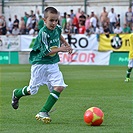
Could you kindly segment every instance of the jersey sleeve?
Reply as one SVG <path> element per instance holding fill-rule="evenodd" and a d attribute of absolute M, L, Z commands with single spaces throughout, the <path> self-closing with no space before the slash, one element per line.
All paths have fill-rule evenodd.
<path fill-rule="evenodd" d="M 39 32 L 39 33 L 35 41 L 33 48 L 34 51 L 39 50 L 40 51 L 38 56 L 42 57 L 46 56 L 49 52 L 51 52 L 50 48 L 48 46 L 47 36 L 45 32 Z"/>

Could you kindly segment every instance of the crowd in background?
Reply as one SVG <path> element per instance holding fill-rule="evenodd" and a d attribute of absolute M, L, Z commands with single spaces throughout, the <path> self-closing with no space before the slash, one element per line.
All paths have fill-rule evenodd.
<path fill-rule="evenodd" d="M 21 19 L 19 20 L 17 15 L 14 15 L 14 19 L 13 21 L 10 17 L 8 20 L 8 22 L 6 22 L 5 17 L 6 16 L 2 15 L 0 17 L 0 35 L 30 35 L 37 34 L 40 29 L 41 28 L 42 28 L 44 24 L 43 17 L 44 16 L 40 15 L 39 9 L 35 14 L 33 10 L 31 10 L 29 14 L 26 12 L 25 12 L 23 17 L 19 18 Z"/>
<path fill-rule="evenodd" d="M 90 14 L 85 14 L 79 7 L 77 13 L 74 13 L 73 10 L 70 10 L 70 13 L 68 13 L 64 12 L 64 14 L 60 14 L 59 23 L 62 27 L 63 31 L 64 34 L 68 34 L 68 38 L 70 34 L 85 34 L 89 36 L 89 35 L 94 34 L 106 34 L 107 37 L 109 33 L 110 34 L 114 34 L 112 33 L 119 34 L 124 33 L 124 34 L 133 32 L 133 13 L 131 8 L 129 7 L 127 11 L 125 12 L 124 17 L 124 25 L 121 25 L 121 16 L 115 12 L 114 8 L 111 8 L 109 13 L 106 11 L 106 7 L 103 7 L 103 10 L 99 16 L 96 15 L 94 9 L 93 11 L 92 9 Z M 26 12 L 25 12 L 23 17 L 19 20 L 17 15 L 15 15 L 13 21 L 12 18 L 9 18 L 7 23 L 4 15 L 0 15 L 0 35 L 30 35 L 37 34 L 44 24 L 43 17 L 40 13 L 39 10 L 35 13 L 34 12 L 32 9 L 29 14 Z"/>

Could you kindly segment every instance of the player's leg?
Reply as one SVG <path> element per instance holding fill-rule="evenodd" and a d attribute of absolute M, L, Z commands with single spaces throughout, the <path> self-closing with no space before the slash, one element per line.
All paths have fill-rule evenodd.
<path fill-rule="evenodd" d="M 129 60 L 127 72 L 125 82 L 129 82 L 130 80 L 130 76 L 132 71 L 133 65 L 133 60 Z"/>
<path fill-rule="evenodd" d="M 127 73 L 126 78 L 130 78 L 131 73 L 132 69 L 132 68 L 129 67 L 127 70 Z"/>
<path fill-rule="evenodd" d="M 40 111 L 41 112 L 49 112 L 53 106 L 59 98 L 61 93 L 62 92 L 64 87 L 60 86 L 55 86 L 54 89 L 50 94 L 46 102 L 43 107 Z"/>
<path fill-rule="evenodd" d="M 47 99 L 44 105 L 40 111 L 36 116 L 36 120 L 37 119 L 41 120 L 46 123 L 50 123 L 51 119 L 48 113 L 49 113 L 52 108 L 59 98 L 60 95 L 63 90 L 67 85 L 64 82 L 62 74 L 59 69 L 57 65 L 52 65 L 52 68 L 51 65 L 49 69 L 48 80 L 47 85 L 50 91 L 50 94 Z"/>
<path fill-rule="evenodd" d="M 25 88 L 17 89 L 13 90 L 12 99 L 12 107 L 15 109 L 17 109 L 19 105 L 19 99 L 23 96 L 30 95 L 30 94 L 27 90 L 27 86 L 23 87 Z"/>
<path fill-rule="evenodd" d="M 59 98 L 61 92 L 59 92 L 55 90 L 53 90 L 48 97 L 46 101 L 46 102 L 43 107 L 40 111 L 36 116 L 37 121 L 38 120 L 41 120 L 45 123 L 50 123 L 51 121 L 51 119 L 49 113 L 51 109 Z M 63 91 L 63 89 L 65 87 L 61 87 Z M 58 86 L 57 88 L 59 88 Z"/>
<path fill-rule="evenodd" d="M 12 107 L 15 109 L 17 109 L 19 105 L 19 101 L 21 97 L 29 95 L 33 95 L 37 93 L 40 86 L 41 84 L 42 86 L 42 81 L 41 83 L 42 78 L 40 74 L 41 72 L 40 65 L 32 65 L 31 68 L 31 77 L 30 81 L 29 86 L 25 86 L 24 88 L 18 89 L 13 90 L 12 99 Z"/>

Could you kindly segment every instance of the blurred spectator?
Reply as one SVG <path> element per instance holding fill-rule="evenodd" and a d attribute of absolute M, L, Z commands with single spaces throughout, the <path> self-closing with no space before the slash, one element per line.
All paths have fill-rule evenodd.
<path fill-rule="evenodd" d="M 127 34 L 131 33 L 131 31 L 130 27 L 126 24 L 124 24 L 123 31 L 123 33 Z"/>
<path fill-rule="evenodd" d="M 20 29 L 20 34 L 22 34 L 22 35 L 26 34 L 26 27 L 24 19 L 24 17 L 21 17 L 19 29 Z"/>
<path fill-rule="evenodd" d="M 78 20 L 75 14 L 72 22 L 73 27 L 74 26 L 76 26 L 77 30 L 79 27 L 79 25 Z"/>
<path fill-rule="evenodd" d="M 13 25 L 13 23 L 10 17 L 8 20 L 7 26 L 8 32 L 12 33 Z"/>
<path fill-rule="evenodd" d="M 71 27 L 69 23 L 67 23 L 65 31 L 66 35 L 67 33 L 68 42 L 71 46 Z"/>
<path fill-rule="evenodd" d="M 117 19 L 116 24 L 120 23 L 118 24 L 121 25 L 121 24 L 120 20 L 121 22 L 120 15 L 119 13 L 117 16 Z"/>
<path fill-rule="evenodd" d="M 104 23 L 103 28 L 103 32 L 108 39 L 110 36 L 111 31 L 110 31 L 108 23 L 106 23 L 108 22 Z"/>
<path fill-rule="evenodd" d="M 39 17 L 39 21 L 38 21 L 37 25 L 38 33 L 39 31 L 44 25 L 44 21 L 41 15 Z"/>
<path fill-rule="evenodd" d="M 30 16 L 33 17 L 35 15 L 33 10 L 30 11 Z"/>
<path fill-rule="evenodd" d="M 40 19 L 40 17 L 41 15 L 39 10 L 37 10 L 35 15 L 36 17 L 36 18 L 37 23 Z"/>
<path fill-rule="evenodd" d="M 63 32 L 65 32 L 66 27 L 67 23 L 67 18 L 66 17 L 67 15 L 65 11 L 64 14 L 62 18 L 61 24 Z"/>
<path fill-rule="evenodd" d="M 0 13 L 0 23 L 2 26 L 3 20 L 2 15 Z"/>
<path fill-rule="evenodd" d="M 104 32 L 104 30 L 102 26 L 99 27 L 100 31 L 100 34 L 103 34 Z"/>
<path fill-rule="evenodd" d="M 37 32 L 37 28 L 36 25 L 37 27 L 36 17 L 34 14 L 31 18 L 30 26 L 29 29 L 29 33 L 30 35 L 35 34 L 36 30 Z"/>
<path fill-rule="evenodd" d="M 119 23 L 117 23 L 116 26 L 115 30 L 114 28 L 114 33 L 117 34 L 121 34 L 123 32 L 122 27 L 121 28 Z"/>
<path fill-rule="evenodd" d="M 71 30 L 71 33 L 76 34 L 78 34 L 78 29 L 73 23 L 70 30 Z"/>
<path fill-rule="evenodd" d="M 32 33 L 34 33 L 36 28 L 37 23 L 36 19 L 36 15 L 35 15 L 33 10 L 31 10 L 31 13 L 29 17 L 28 18 L 26 25 L 26 34 L 29 34 L 29 32 Z"/>
<path fill-rule="evenodd" d="M 104 24 L 104 23 L 109 21 L 108 18 L 108 12 L 106 11 L 106 7 L 103 7 L 103 11 L 100 16 L 100 20 L 102 27 Z"/>
<path fill-rule="evenodd" d="M 86 30 L 86 34 L 88 37 L 92 36 L 90 35 L 95 33 L 94 28 L 95 27 L 91 26 L 87 29 Z"/>
<path fill-rule="evenodd" d="M 0 15 L 0 35 L 2 35 L 2 33 L 3 21 L 2 15 Z"/>
<path fill-rule="evenodd" d="M 131 33 L 133 33 L 133 26 L 132 24 Z"/>
<path fill-rule="evenodd" d="M 23 18 L 24 18 L 25 26 L 27 23 L 27 19 L 28 21 L 29 13 L 28 15 L 26 11 L 25 14 Z"/>
<path fill-rule="evenodd" d="M 99 24 L 97 24 L 95 33 L 98 34 L 103 34 L 104 30 L 103 32 L 103 27 L 98 25 Z"/>
<path fill-rule="evenodd" d="M 6 23 L 5 16 L 2 16 L 3 21 L 2 28 L 2 35 L 6 35 L 7 30 Z"/>
<path fill-rule="evenodd" d="M 109 32 L 114 33 L 115 24 L 117 20 L 117 17 L 115 11 L 114 13 L 114 8 L 111 8 L 111 10 L 108 15 L 109 21 L 110 28 L 109 26 L 110 30 L 111 31 Z"/>
<path fill-rule="evenodd" d="M 129 7 L 127 12 L 125 14 L 125 21 L 127 25 L 131 28 L 132 27 L 133 19 L 133 14 L 132 9 L 133 8 Z"/>
<path fill-rule="evenodd" d="M 72 20 L 69 13 L 68 15 L 67 13 L 67 19 L 66 17 L 67 21 L 67 24 L 72 25 Z"/>
<path fill-rule="evenodd" d="M 95 16 L 94 11 L 91 11 L 91 12 L 90 25 L 94 27 L 94 32 L 96 30 L 97 20 Z"/>
<path fill-rule="evenodd" d="M 73 22 L 73 19 L 75 15 L 73 11 L 73 9 L 71 9 L 70 12 L 70 17 Z"/>
<path fill-rule="evenodd" d="M 82 11 L 80 16 L 79 17 L 79 23 L 80 25 L 84 25 L 85 27 L 86 16 L 84 12 L 85 11 Z"/>
<path fill-rule="evenodd" d="M 87 15 L 85 23 L 85 28 L 88 29 L 89 29 L 90 25 L 90 17 L 91 16 Z"/>
<path fill-rule="evenodd" d="M 32 27 L 32 18 L 31 14 L 28 18 L 26 25 L 26 34 L 29 34 L 29 32 Z"/>
<path fill-rule="evenodd" d="M 19 21 L 17 17 L 17 15 L 15 15 L 14 18 L 15 18 L 13 23 L 13 27 L 18 27 L 19 29 Z"/>
<path fill-rule="evenodd" d="M 97 37 L 97 41 L 99 41 L 100 37 L 98 36 L 103 33 L 103 29 L 104 28 L 100 27 L 97 23 L 95 33 Z"/>
<path fill-rule="evenodd" d="M 7 26 L 7 29 L 6 36 L 12 35 L 12 34 Z"/>
<path fill-rule="evenodd" d="M 94 10 L 91 10 L 91 14 L 90 17 L 94 16 L 96 18 L 97 24 L 98 22 L 99 21 L 97 16 L 94 12 Z"/>
<path fill-rule="evenodd" d="M 85 26 L 86 25 L 79 24 L 79 28 L 78 33 L 81 34 L 85 34 L 86 31 Z"/>
<path fill-rule="evenodd" d="M 81 10 L 82 9 L 78 8 L 78 12 L 76 14 L 77 19 L 79 20 L 79 16 L 81 15 Z"/>
<path fill-rule="evenodd" d="M 17 25 L 15 26 L 14 26 L 12 31 L 12 35 L 19 35 L 20 33 L 20 31 Z"/>
<path fill-rule="evenodd" d="M 32 27 L 29 32 L 29 35 L 34 35 L 35 33 L 35 31 Z"/>
<path fill-rule="evenodd" d="M 32 28 L 35 29 L 37 24 L 36 16 L 34 14 L 32 17 L 32 22 L 31 20 L 32 26 Z"/>

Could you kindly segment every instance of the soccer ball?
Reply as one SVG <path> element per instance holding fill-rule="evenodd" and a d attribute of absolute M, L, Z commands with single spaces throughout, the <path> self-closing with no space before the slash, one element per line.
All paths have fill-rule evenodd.
<path fill-rule="evenodd" d="M 88 109 L 87 109 L 84 114 L 84 121 L 87 125 L 92 126 L 100 126 L 102 123 L 104 118 L 104 114 L 101 109 L 100 109 L 97 107 L 92 107 Z"/>

